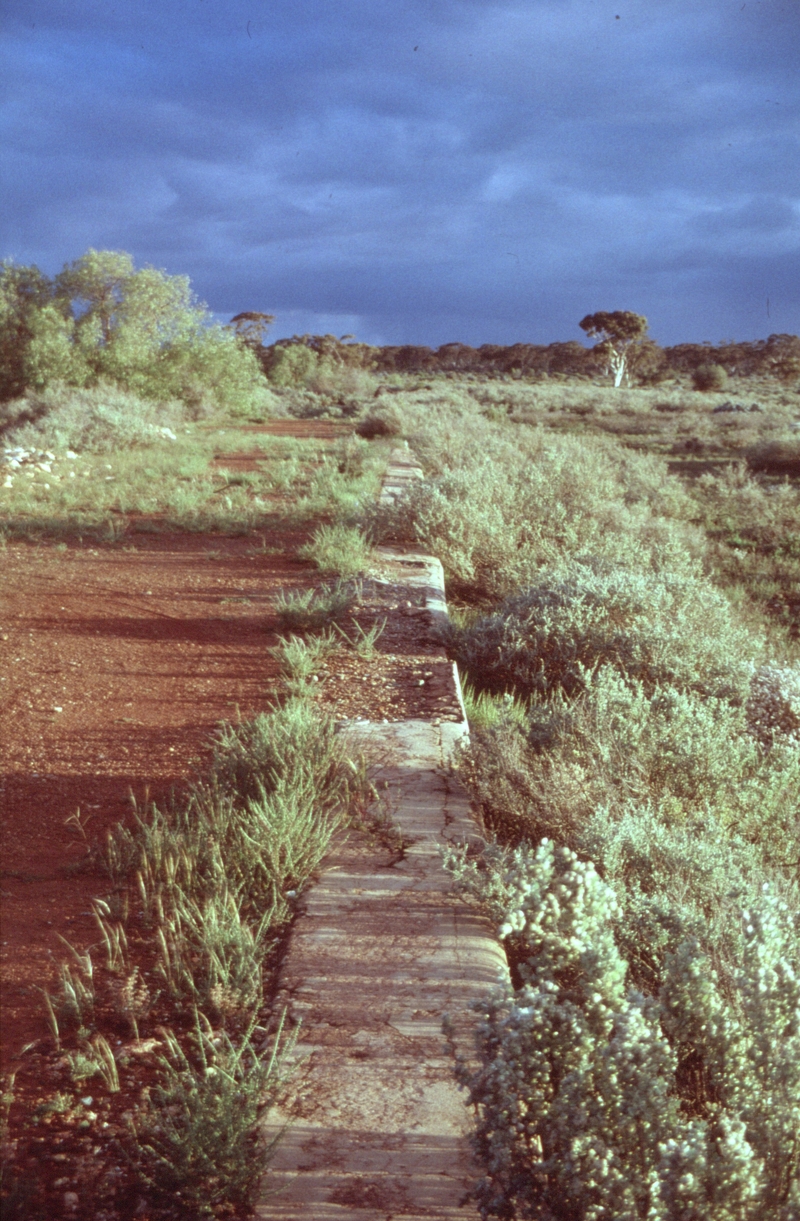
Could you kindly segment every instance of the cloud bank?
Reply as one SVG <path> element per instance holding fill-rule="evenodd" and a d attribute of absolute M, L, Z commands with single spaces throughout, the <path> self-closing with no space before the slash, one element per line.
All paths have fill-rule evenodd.
<path fill-rule="evenodd" d="M 209 0 L 5 0 L 4 200 L 0 254 L 54 272 L 89 247 L 128 249 L 138 261 L 189 275 L 198 294 L 221 319 L 248 308 L 278 314 L 274 335 L 332 331 L 379 343 L 538 342 L 582 337 L 576 321 L 596 309 L 630 309 L 646 315 L 659 342 L 745 339 L 800 329 L 800 12 L 793 0 L 659 0 L 526 0 L 409 0 L 401 6 L 376 5 L 370 0 L 228 0 L 224 6 Z"/>

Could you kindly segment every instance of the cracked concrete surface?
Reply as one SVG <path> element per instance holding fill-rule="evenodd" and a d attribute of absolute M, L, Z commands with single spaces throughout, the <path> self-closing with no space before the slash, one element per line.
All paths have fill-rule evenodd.
<path fill-rule="evenodd" d="M 415 722 L 360 726 L 354 732 L 386 758 L 375 780 L 387 784 L 392 820 L 403 838 L 401 853 L 361 833 L 336 846 L 295 927 L 283 974 L 283 996 L 291 1022 L 302 1019 L 289 1095 L 268 1119 L 272 1132 L 287 1124 L 265 1185 L 276 1193 L 263 1199 L 257 1214 L 264 1221 L 299 1217 L 326 1221 L 477 1217 L 477 1211 L 466 1195 L 477 1173 L 469 1149 L 470 1117 L 453 1075 L 455 1052 L 472 1057 L 475 1016 L 468 1006 L 488 992 L 506 968 L 504 954 L 485 918 L 456 894 L 441 863 L 440 846 L 478 834 L 465 794 L 444 768 L 465 724 Z M 441 1026 L 446 1013 L 453 1023 L 447 1038 Z"/>
<path fill-rule="evenodd" d="M 362 831 L 340 839 L 333 847 L 295 925 L 282 973 L 278 1009 L 286 1006 L 288 1023 L 300 1024 L 287 1093 L 267 1119 L 268 1136 L 285 1129 L 270 1166 L 257 1214 L 261 1221 L 405 1221 L 473 1219 L 479 1215 L 468 1190 L 479 1173 L 470 1151 L 471 1117 L 454 1075 L 455 1054 L 473 1059 L 476 1013 L 471 1009 L 507 971 L 506 957 L 487 919 L 456 892 L 441 860 L 441 846 L 480 836 L 465 793 L 449 765 L 468 729 L 465 719 L 460 722 L 405 721 L 388 724 L 351 723 L 345 731 L 379 761 L 373 779 L 384 796 L 397 837 L 383 841 Z M 442 565 L 432 557 L 381 548 L 378 577 L 405 584 L 432 612 L 446 614 Z M 396 494 L 416 469 L 407 450 L 398 456 L 403 469 L 388 471 L 384 491 Z M 456 668 L 451 679 L 461 699 Z M 445 1013 L 450 1019 L 447 1036 L 442 1029 Z"/>

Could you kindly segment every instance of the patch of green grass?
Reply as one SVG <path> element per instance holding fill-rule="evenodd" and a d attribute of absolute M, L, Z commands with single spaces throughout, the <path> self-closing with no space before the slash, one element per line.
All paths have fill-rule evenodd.
<path fill-rule="evenodd" d="M 332 585 L 324 585 L 320 588 L 288 593 L 281 590 L 276 601 L 275 610 L 282 630 L 297 633 L 313 632 L 331 625 L 345 615 L 360 598 L 358 582 L 340 580 Z"/>
<path fill-rule="evenodd" d="M 484 730 L 510 722 L 523 728 L 528 722 L 528 713 L 526 704 L 509 693 L 501 694 L 493 694 L 487 691 L 477 691 L 469 682 L 463 682 L 462 691 L 467 720 L 471 730 Z"/>
<path fill-rule="evenodd" d="M 300 558 L 312 561 L 322 572 L 333 572 L 344 578 L 351 578 L 363 574 L 370 566 L 372 555 L 372 550 L 366 536 L 360 529 L 342 524 L 322 525 L 315 532 L 310 542 L 300 549 Z"/>

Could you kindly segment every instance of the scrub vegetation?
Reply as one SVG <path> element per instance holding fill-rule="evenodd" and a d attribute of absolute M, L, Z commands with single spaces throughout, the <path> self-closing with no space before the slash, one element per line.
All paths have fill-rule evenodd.
<path fill-rule="evenodd" d="M 475 1145 L 485 1171 L 476 1193 L 483 1217 L 576 1221 L 799 1221 L 800 1185 L 800 339 L 777 335 L 756 344 L 656 346 L 637 315 L 589 315 L 583 323 L 602 343 L 380 349 L 323 335 L 263 344 L 270 315 L 238 314 L 230 329 L 211 327 L 183 279 L 133 267 L 128 255 L 91 251 L 51 281 L 34 269 L 6 265 L 0 282 L 1 426 L 6 462 L 0 509 L 8 536 L 94 533 L 112 543 L 139 528 L 251 531 L 275 514 L 322 523 L 305 552 L 325 575 L 317 592 L 287 595 L 278 611 L 288 635 L 277 647 L 289 694 L 284 706 L 219 735 L 210 772 L 168 810 L 146 807 L 104 847 L 109 892 L 95 904 L 101 950 L 71 950 L 48 1002 L 53 1036 L 70 1059 L 75 1080 L 97 1076 L 113 1091 L 117 1069 L 99 1017 L 111 1011 L 144 1038 L 167 999 L 176 1020 L 159 1038 L 160 1082 L 132 1117 L 129 1154 L 156 1199 L 180 1199 L 187 1215 L 250 1205 L 266 1151 L 253 1144 L 253 1119 L 279 1077 L 279 1035 L 264 1008 L 264 984 L 297 895 L 320 859 L 331 832 L 365 800 L 365 779 L 308 696 L 321 655 L 343 644 L 340 623 L 376 543 L 407 541 L 442 558 L 454 615 L 446 640 L 466 679 L 472 741 L 459 766 L 485 822 L 486 848 L 451 854 L 454 876 L 495 918 L 508 950 L 512 980 L 483 1003 L 476 1062 L 459 1070 L 476 1113 Z M 355 433 L 327 452 L 284 437 L 249 438 L 265 455 L 253 472 L 226 471 L 223 453 L 242 448 L 244 423 L 277 415 L 352 420 Z M 394 505 L 377 506 L 375 494 L 388 446 L 408 439 L 426 472 Z M 128 950 L 133 927 L 148 949 L 141 963 Z M 614 350 L 613 319 L 631 323 Z"/>
<path fill-rule="evenodd" d="M 405 430 L 428 472 L 397 504 L 365 515 L 373 538 L 403 538 L 441 557 L 457 604 L 447 643 L 466 680 L 472 744 L 459 763 L 486 825 L 486 848 L 452 853 L 448 863 L 462 886 L 494 916 L 508 950 L 512 978 L 481 1006 L 477 1064 L 459 1069 L 477 1118 L 475 1145 L 485 1171 L 476 1193 L 483 1217 L 583 1220 L 609 1218 L 717 1221 L 800 1217 L 800 665 L 798 605 L 800 493 L 797 481 L 751 461 L 768 435 L 794 454 L 799 398 L 793 389 L 761 381 L 736 387 L 742 412 L 687 387 L 611 389 L 585 384 L 460 384 L 450 381 L 392 395 L 392 412 L 406 411 Z M 702 439 L 707 462 L 676 461 L 686 421 Z"/>

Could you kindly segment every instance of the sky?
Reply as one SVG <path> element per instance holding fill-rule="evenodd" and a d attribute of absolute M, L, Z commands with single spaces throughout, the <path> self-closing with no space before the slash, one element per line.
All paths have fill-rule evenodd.
<path fill-rule="evenodd" d="M 274 313 L 272 339 L 296 333 L 347 333 L 374 344 L 533 343 L 585 339 L 577 323 L 589 311 L 625 309 L 647 316 L 652 337 L 662 344 L 750 339 L 800 331 L 800 0 L 196 0 L 3 0 L 0 255 L 54 274 L 89 248 L 128 250 L 138 263 L 189 276 L 198 296 L 221 322 L 246 309 Z"/>

